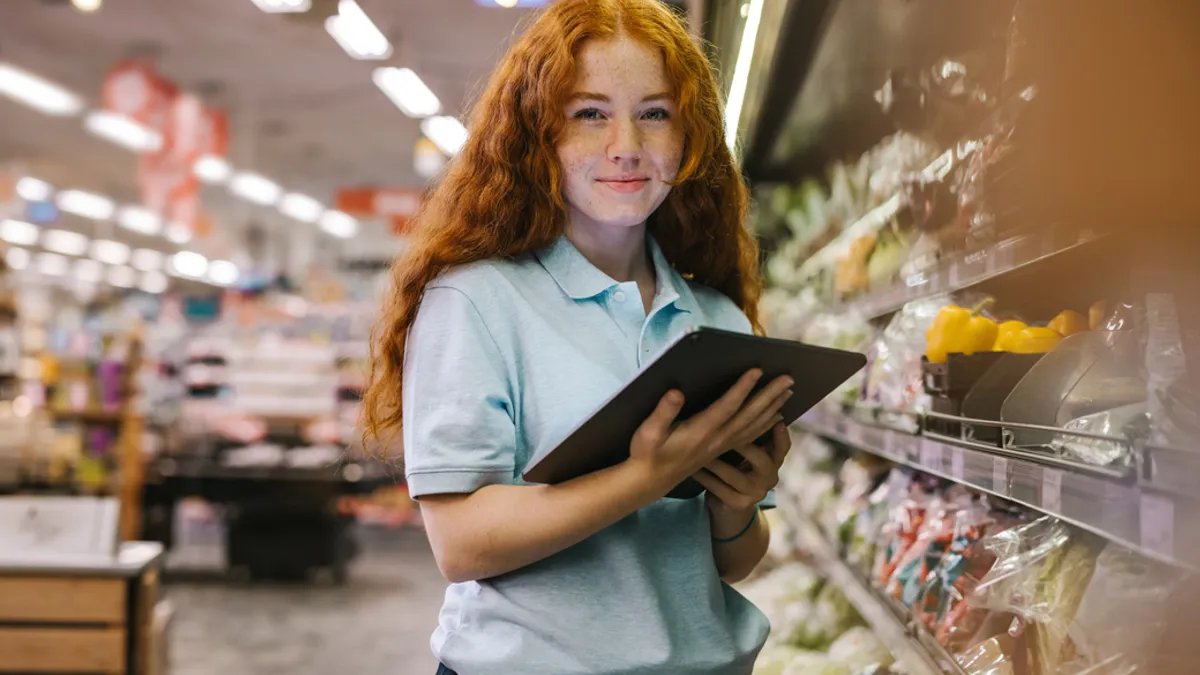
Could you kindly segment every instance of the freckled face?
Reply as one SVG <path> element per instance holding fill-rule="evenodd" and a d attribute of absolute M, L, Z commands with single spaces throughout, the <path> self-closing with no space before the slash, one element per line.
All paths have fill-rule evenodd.
<path fill-rule="evenodd" d="M 588 41 L 578 55 L 578 73 L 573 93 L 565 109 L 566 124 L 556 150 L 563 172 L 565 197 L 571 209 L 573 225 L 589 227 L 640 227 L 666 198 L 680 167 L 684 138 L 676 120 L 677 108 L 660 53 L 626 36 L 612 39 Z"/>

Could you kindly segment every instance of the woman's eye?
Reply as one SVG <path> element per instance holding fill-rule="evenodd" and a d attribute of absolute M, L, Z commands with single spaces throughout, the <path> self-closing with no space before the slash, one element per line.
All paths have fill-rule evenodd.
<path fill-rule="evenodd" d="M 578 111 L 572 116 L 576 119 L 590 121 L 600 120 L 603 119 L 603 114 L 598 109 L 592 108 L 586 108 Z"/>
<path fill-rule="evenodd" d="M 664 121 L 670 119 L 670 112 L 664 108 L 655 108 L 646 111 L 643 115 L 643 118 L 652 121 Z"/>

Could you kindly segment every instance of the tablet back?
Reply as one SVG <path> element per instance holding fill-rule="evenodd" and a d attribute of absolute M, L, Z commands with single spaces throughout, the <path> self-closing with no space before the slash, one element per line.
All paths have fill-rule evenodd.
<path fill-rule="evenodd" d="M 699 328 L 683 335 L 623 388 L 549 451 L 531 461 L 523 475 L 527 482 L 554 484 L 615 465 L 628 458 L 629 446 L 634 433 L 668 390 L 677 389 L 684 393 L 686 402 L 679 419 L 683 420 L 705 409 L 733 386 L 741 375 L 753 368 L 761 368 L 764 372 L 755 392 L 780 375 L 789 375 L 795 380 L 794 395 L 785 404 L 782 411 L 785 423 L 790 424 L 860 369 L 866 361 L 862 354 L 807 345 L 793 341 L 767 338 L 708 328 Z M 704 490 L 690 478 L 670 493 L 670 497 L 687 498 L 696 496 Z"/>

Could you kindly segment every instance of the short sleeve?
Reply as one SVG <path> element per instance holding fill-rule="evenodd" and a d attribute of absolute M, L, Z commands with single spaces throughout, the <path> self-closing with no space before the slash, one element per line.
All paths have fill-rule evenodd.
<path fill-rule="evenodd" d="M 503 357 L 478 308 L 466 294 L 453 287 L 428 287 L 406 341 L 403 387 L 403 427 L 405 471 L 411 497 L 448 493 L 470 493 L 486 485 L 513 482 L 516 437 L 512 388 Z"/>

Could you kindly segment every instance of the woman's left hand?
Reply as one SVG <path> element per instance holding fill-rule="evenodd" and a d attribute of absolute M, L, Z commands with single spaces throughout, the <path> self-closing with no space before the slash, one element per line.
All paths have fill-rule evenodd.
<path fill-rule="evenodd" d="M 779 422 L 772 429 L 771 441 L 762 446 L 748 445 L 734 449 L 746 459 L 741 469 L 717 459 L 696 473 L 694 477 L 708 492 L 708 504 L 710 508 L 722 508 L 733 511 L 747 511 L 759 504 L 778 483 L 779 470 L 791 446 L 790 436 L 786 426 Z"/>

